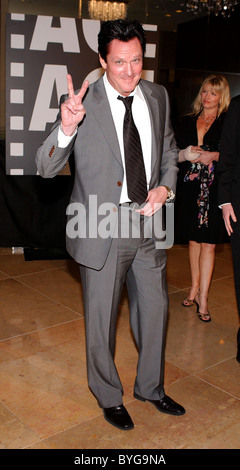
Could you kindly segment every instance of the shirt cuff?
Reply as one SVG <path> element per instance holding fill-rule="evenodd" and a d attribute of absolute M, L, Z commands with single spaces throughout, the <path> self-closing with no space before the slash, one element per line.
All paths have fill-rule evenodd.
<path fill-rule="evenodd" d="M 223 206 L 231 204 L 230 202 L 225 202 L 227 203 L 224 203 L 218 206 L 221 210 Z"/>
<path fill-rule="evenodd" d="M 76 135 L 77 131 L 77 127 L 73 135 L 70 136 L 66 136 L 61 129 L 60 125 L 59 127 L 58 134 L 58 147 L 61 148 L 66 148 L 69 144 L 73 138 Z"/>

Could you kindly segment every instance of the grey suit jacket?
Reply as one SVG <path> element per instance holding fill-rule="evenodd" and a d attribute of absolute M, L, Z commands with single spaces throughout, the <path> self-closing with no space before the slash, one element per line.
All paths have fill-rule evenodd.
<path fill-rule="evenodd" d="M 69 230 L 67 230 L 67 249 L 72 257 L 79 263 L 97 269 L 101 269 L 105 262 L 110 248 L 115 227 L 123 177 L 123 168 L 119 145 L 116 132 L 102 77 L 90 86 L 84 100 L 84 106 L 86 110 L 85 118 L 79 126 L 77 135 L 66 149 L 59 148 L 57 139 L 60 114 L 54 124 L 51 132 L 38 150 L 36 158 L 38 172 L 42 177 L 51 178 L 58 174 L 67 162 L 70 154 L 74 149 L 75 165 L 75 180 L 70 203 L 69 216 L 73 216 L 72 220 L 78 230 L 77 236 L 69 236 Z M 140 86 L 149 108 L 152 130 L 152 159 L 151 164 L 152 172 L 150 184 L 150 189 L 162 185 L 167 186 L 175 191 L 176 186 L 178 153 L 170 121 L 170 113 L 169 100 L 165 88 L 159 85 L 141 79 Z M 103 209 L 107 203 L 111 203 L 111 211 L 110 236 L 103 238 L 98 232 L 99 223 L 103 220 Z M 74 209 L 82 209 L 77 213 Z"/>

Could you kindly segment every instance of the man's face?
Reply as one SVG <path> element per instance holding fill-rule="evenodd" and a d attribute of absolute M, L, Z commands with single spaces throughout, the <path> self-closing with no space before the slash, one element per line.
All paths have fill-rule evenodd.
<path fill-rule="evenodd" d="M 108 80 L 115 90 L 116 90 L 123 96 L 128 96 L 135 88 L 141 77 L 143 62 L 143 56 L 141 44 L 138 38 L 134 38 L 126 42 L 124 42 L 117 39 L 111 41 L 108 47 L 108 53 L 105 61 L 101 56 L 99 57 L 101 65 L 106 71 Z"/>

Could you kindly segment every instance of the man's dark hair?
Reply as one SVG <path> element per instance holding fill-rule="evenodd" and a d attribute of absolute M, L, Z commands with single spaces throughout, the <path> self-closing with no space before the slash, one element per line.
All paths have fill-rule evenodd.
<path fill-rule="evenodd" d="M 112 40 L 117 39 L 121 41 L 126 42 L 136 37 L 138 38 L 141 44 L 142 50 L 144 55 L 146 47 L 146 42 L 145 33 L 140 23 L 136 20 L 131 21 L 127 20 L 120 20 L 107 21 L 102 24 L 101 29 L 98 35 L 98 51 L 103 60 L 104 59 L 105 63 L 108 52 L 108 46 Z"/>

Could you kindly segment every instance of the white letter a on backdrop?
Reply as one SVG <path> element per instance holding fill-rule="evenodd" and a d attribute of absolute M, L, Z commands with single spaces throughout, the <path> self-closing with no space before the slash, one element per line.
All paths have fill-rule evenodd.
<path fill-rule="evenodd" d="M 44 65 L 44 68 L 38 91 L 35 103 L 29 128 L 30 131 L 44 131 L 46 127 L 46 123 L 53 123 L 55 120 L 58 112 L 58 108 L 50 108 L 50 105 L 55 84 L 56 84 L 57 96 L 58 103 L 62 94 L 67 93 L 67 82 L 66 84 L 67 67 L 64 65 Z"/>

